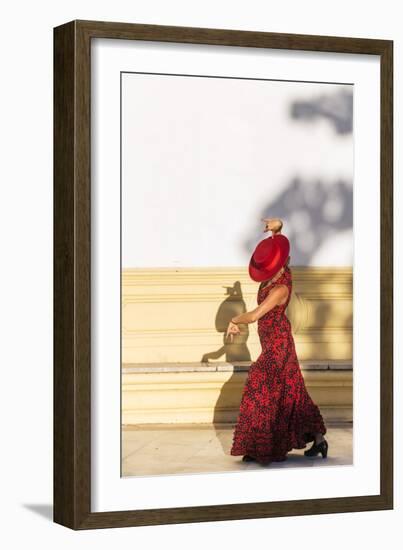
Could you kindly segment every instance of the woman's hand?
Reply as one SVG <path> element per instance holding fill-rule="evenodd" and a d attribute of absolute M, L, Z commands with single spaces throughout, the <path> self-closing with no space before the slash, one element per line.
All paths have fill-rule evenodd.
<path fill-rule="evenodd" d="M 235 334 L 240 334 L 241 332 L 237 324 L 230 321 L 228 326 L 226 334 L 226 338 L 230 337 L 231 343 L 233 342 L 234 333 Z"/>

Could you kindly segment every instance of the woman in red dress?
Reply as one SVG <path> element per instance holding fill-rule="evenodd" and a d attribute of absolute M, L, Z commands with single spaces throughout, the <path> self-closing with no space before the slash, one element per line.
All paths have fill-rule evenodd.
<path fill-rule="evenodd" d="M 253 278 L 261 281 L 257 297 L 258 307 L 253 310 L 234 317 L 229 324 L 226 335 L 232 340 L 234 334 L 240 334 L 239 324 L 257 322 L 262 351 L 256 361 L 252 362 L 243 391 L 237 422 L 234 431 L 230 455 L 243 455 L 243 461 L 254 460 L 262 464 L 286 460 L 287 453 L 292 449 L 305 448 L 308 442 L 313 441 L 311 448 L 303 453 L 307 456 L 315 456 L 321 453 L 323 458 L 327 457 L 328 443 L 323 436 L 326 432 L 325 424 L 318 407 L 312 400 L 307 391 L 296 353 L 290 322 L 285 312 L 291 297 L 292 283 L 292 275 L 289 266 L 289 244 L 287 238 L 281 234 L 282 221 L 278 219 L 270 219 L 266 221 L 265 231 L 272 230 L 272 236 L 261 242 L 264 248 L 260 248 L 260 260 L 264 249 L 267 255 L 265 267 L 257 268 L 252 255 L 250 273 Z M 282 236 L 275 242 L 281 245 L 279 249 L 275 249 L 269 239 L 276 239 L 278 234 Z M 274 274 L 269 278 L 263 279 L 267 273 L 273 273 L 274 268 Z M 257 247 L 254 258 L 258 258 Z"/>

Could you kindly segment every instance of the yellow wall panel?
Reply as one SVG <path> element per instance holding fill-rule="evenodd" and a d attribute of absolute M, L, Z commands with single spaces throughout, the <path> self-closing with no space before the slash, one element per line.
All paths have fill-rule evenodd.
<path fill-rule="evenodd" d="M 232 343 L 224 342 L 224 332 L 231 317 L 246 310 L 250 310 L 257 306 L 256 296 L 259 284 L 251 281 L 246 268 L 147 268 L 125 269 L 122 273 L 122 363 L 127 364 L 165 362 L 169 363 L 211 361 L 247 361 L 256 359 L 261 350 L 256 324 L 247 325 L 245 332 Z M 352 268 L 292 267 L 294 285 L 292 297 L 287 312 L 292 325 L 299 360 L 352 360 Z"/>

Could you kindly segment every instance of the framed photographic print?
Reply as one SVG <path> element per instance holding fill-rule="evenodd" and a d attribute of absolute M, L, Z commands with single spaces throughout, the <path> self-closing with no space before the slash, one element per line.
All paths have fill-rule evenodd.
<path fill-rule="evenodd" d="M 393 40 L 85 21 L 73 21 L 54 28 L 54 521 L 73 529 L 85 529 L 391 509 L 393 505 Z"/>

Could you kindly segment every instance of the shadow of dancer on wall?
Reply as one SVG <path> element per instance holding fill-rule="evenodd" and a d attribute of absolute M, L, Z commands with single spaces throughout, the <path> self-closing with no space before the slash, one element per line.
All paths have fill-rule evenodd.
<path fill-rule="evenodd" d="M 201 362 L 206 363 L 211 359 L 218 359 L 224 355 L 227 362 L 242 361 L 251 361 L 251 356 L 246 342 L 249 336 L 249 329 L 247 324 L 240 326 L 241 333 L 235 337 L 232 343 L 226 337 L 226 331 L 231 318 L 242 313 L 246 312 L 246 305 L 243 296 L 240 282 L 236 281 L 232 286 L 225 286 L 227 297 L 220 305 L 217 311 L 215 322 L 215 327 L 218 332 L 223 333 L 223 344 L 218 350 L 207 353 L 202 356 Z"/>

